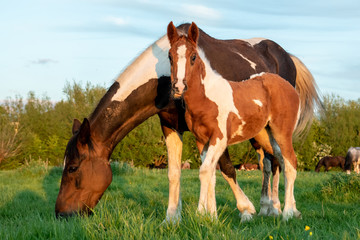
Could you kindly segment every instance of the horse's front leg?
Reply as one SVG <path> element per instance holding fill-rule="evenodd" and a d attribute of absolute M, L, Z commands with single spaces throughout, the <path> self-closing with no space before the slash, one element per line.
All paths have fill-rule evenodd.
<path fill-rule="evenodd" d="M 206 208 L 209 213 L 216 218 L 217 218 L 217 209 L 216 205 L 215 188 L 216 178 L 216 174 L 214 171 L 214 174 L 212 174 L 208 189 L 207 196 Z M 205 145 L 197 141 L 196 143 L 199 151 L 200 152 L 201 162 L 203 163 L 205 159 L 207 150 L 208 149 L 208 145 L 204 146 Z M 205 151 L 202 150 L 206 149 L 205 150 Z"/>
<path fill-rule="evenodd" d="M 182 208 L 180 192 L 181 163 L 182 148 L 183 144 L 182 139 L 182 135 L 175 131 L 164 126 L 162 128 L 165 136 L 165 140 L 167 148 L 168 154 L 168 169 L 169 191 L 169 199 L 167 212 L 165 221 L 174 223 L 181 220 L 181 208 Z"/>
<path fill-rule="evenodd" d="M 202 159 L 204 159 L 200 168 L 199 178 L 201 183 L 198 210 L 202 215 L 209 210 L 208 201 L 208 192 L 215 192 L 215 176 L 216 166 L 220 157 L 225 150 L 227 145 L 225 139 L 214 141 L 210 139 L 210 143 L 215 141 L 215 144 L 209 144 L 204 147 L 201 154 Z M 214 212 L 210 212 L 214 218 Z M 216 210 L 216 202 L 215 205 Z"/>

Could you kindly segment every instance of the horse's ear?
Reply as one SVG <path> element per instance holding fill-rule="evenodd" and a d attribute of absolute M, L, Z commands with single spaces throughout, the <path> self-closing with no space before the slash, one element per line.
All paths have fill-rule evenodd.
<path fill-rule="evenodd" d="M 87 144 L 90 138 L 90 124 L 87 118 L 84 118 L 83 122 L 80 127 L 78 139 L 79 140 L 81 144 Z"/>
<path fill-rule="evenodd" d="M 179 38 L 176 27 L 174 25 L 172 21 L 171 21 L 168 26 L 167 29 L 167 35 L 171 46 L 178 38 Z"/>
<path fill-rule="evenodd" d="M 196 44 L 197 44 L 198 39 L 199 35 L 199 30 L 197 26 L 193 21 L 188 31 L 188 38 Z"/>
<path fill-rule="evenodd" d="M 81 124 L 81 123 L 78 119 L 74 119 L 72 129 L 72 133 L 73 135 L 77 132 L 79 131 Z"/>

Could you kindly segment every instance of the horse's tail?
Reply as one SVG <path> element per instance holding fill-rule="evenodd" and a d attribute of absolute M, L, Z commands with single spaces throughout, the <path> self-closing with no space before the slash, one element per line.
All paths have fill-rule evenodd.
<path fill-rule="evenodd" d="M 296 56 L 290 55 L 292 60 L 295 65 L 297 73 L 296 76 L 296 90 L 298 91 L 300 98 L 300 114 L 298 122 L 294 132 L 294 137 L 300 137 L 305 136 L 311 127 L 311 123 L 313 119 L 314 112 L 316 108 L 321 109 L 322 107 L 322 103 L 320 97 L 318 93 L 318 88 L 314 79 L 314 78 L 308 68 Z"/>
<path fill-rule="evenodd" d="M 320 159 L 317 165 L 316 164 L 315 172 L 319 172 L 321 167 L 322 167 L 324 159 L 323 157 L 321 160 Z"/>

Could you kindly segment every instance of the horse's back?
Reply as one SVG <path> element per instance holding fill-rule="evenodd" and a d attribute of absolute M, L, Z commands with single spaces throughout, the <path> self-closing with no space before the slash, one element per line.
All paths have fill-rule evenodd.
<path fill-rule="evenodd" d="M 224 78 L 231 81 L 242 81 L 247 79 L 254 74 L 264 72 L 269 72 L 278 74 L 295 86 L 296 74 L 296 69 L 290 55 L 279 45 L 273 41 L 266 39 L 250 39 L 244 40 L 240 39 L 224 40 L 217 39 L 210 36 L 200 29 L 199 30 L 199 34 L 198 47 L 202 50 L 209 61 L 212 68 Z M 188 31 L 190 24 L 183 24 L 178 27 L 178 30 L 184 34 Z"/>
<path fill-rule="evenodd" d="M 270 73 L 266 73 L 258 77 L 263 80 L 263 85 L 267 92 L 268 92 L 270 99 L 271 97 L 272 104 L 278 104 L 282 106 L 290 105 L 291 106 L 296 106 L 296 108 L 299 104 L 299 96 L 295 89 L 292 87 L 290 83 L 281 77 L 279 75 Z"/>

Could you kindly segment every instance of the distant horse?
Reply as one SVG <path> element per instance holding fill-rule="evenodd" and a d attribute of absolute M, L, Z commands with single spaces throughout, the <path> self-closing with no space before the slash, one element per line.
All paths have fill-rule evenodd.
<path fill-rule="evenodd" d="M 260 169 L 260 166 L 257 164 L 247 163 L 243 163 L 245 164 L 240 164 L 239 169 L 240 170 L 249 171 L 256 170 Z"/>
<path fill-rule="evenodd" d="M 321 167 L 324 166 L 325 168 L 325 173 L 333 167 L 339 167 L 343 169 L 344 170 L 345 161 L 345 157 L 341 156 L 334 157 L 328 156 L 324 157 L 318 162 L 318 163 L 315 169 L 316 172 L 319 172 Z"/>
<path fill-rule="evenodd" d="M 64 169 L 55 208 L 56 216 L 70 216 L 75 213 L 91 213 L 91 209 L 95 207 L 112 180 L 111 168 L 108 161 L 116 145 L 132 130 L 144 121 L 155 114 L 159 116 L 168 152 L 168 165 L 169 197 L 166 220 L 177 221 L 181 216 L 180 182 L 181 170 L 182 136 L 184 132 L 188 130 L 184 117 L 184 111 L 182 100 L 173 100 L 170 96 L 171 85 L 170 78 L 170 68 L 168 53 L 170 45 L 166 34 L 151 45 L 132 62 L 121 74 L 108 90 L 89 117 L 82 122 L 74 120 L 72 131 L 73 135 L 69 141 L 65 151 L 64 160 Z M 300 131 L 311 121 L 315 105 L 320 102 L 313 77 L 304 64 L 297 58 L 288 53 L 273 41 L 265 39 L 231 40 L 219 40 L 212 37 L 200 30 L 198 45 L 207 56 L 208 64 L 220 75 L 230 81 L 236 81 L 247 79 L 253 74 L 263 72 L 270 72 L 277 73 L 292 84 L 298 90 L 301 100 L 301 107 L 300 120 L 303 124 L 296 128 Z M 236 198 L 238 208 L 243 210 L 242 192 L 236 180 L 236 173 L 230 161 L 227 149 L 219 160 L 221 170 L 224 177 L 228 182 Z M 262 200 L 272 195 L 268 191 L 267 185 L 271 169 L 270 161 L 264 160 L 264 185 L 261 202 L 262 210 L 270 202 Z M 191 24 L 182 24 L 176 30 L 181 33 L 186 33 Z M 276 192 L 271 199 L 276 206 L 277 199 L 277 183 L 273 188 Z M 264 158 L 265 154 L 259 148 L 258 153 Z"/>
<path fill-rule="evenodd" d="M 349 175 L 351 170 L 351 165 L 353 165 L 354 169 L 354 170 L 358 175 L 360 172 L 360 147 L 350 147 L 348 150 L 346 157 L 345 164 L 345 170 Z"/>
<path fill-rule="evenodd" d="M 171 65 L 171 79 L 174 97 L 183 97 L 186 109 L 185 116 L 186 122 L 191 132 L 195 135 L 197 143 L 201 153 L 202 164 L 200 168 L 200 177 L 201 185 L 198 209 L 200 213 L 209 212 L 212 216 L 217 217 L 215 194 L 209 195 L 207 189 L 212 188 L 214 193 L 216 177 L 215 170 L 220 157 L 229 145 L 235 144 L 253 138 L 269 153 L 276 156 L 284 170 L 285 182 L 285 204 L 282 218 L 286 220 L 295 216 L 300 218 L 301 214 L 296 208 L 294 193 L 294 183 L 296 176 L 297 160 L 292 144 L 292 136 L 299 117 L 300 101 L 298 93 L 289 83 L 278 75 L 270 73 L 255 74 L 247 81 L 234 82 L 228 81 L 215 71 L 206 63 L 207 59 L 203 51 L 198 48 L 199 30 L 195 23 L 191 24 L 187 36 L 179 36 L 172 22 L 168 26 L 168 38 L 170 42 L 169 58 Z M 245 195 L 244 201 L 246 205 L 242 210 L 242 221 L 250 219 L 256 209 Z M 269 136 L 263 138 L 258 134 L 265 130 Z"/>

